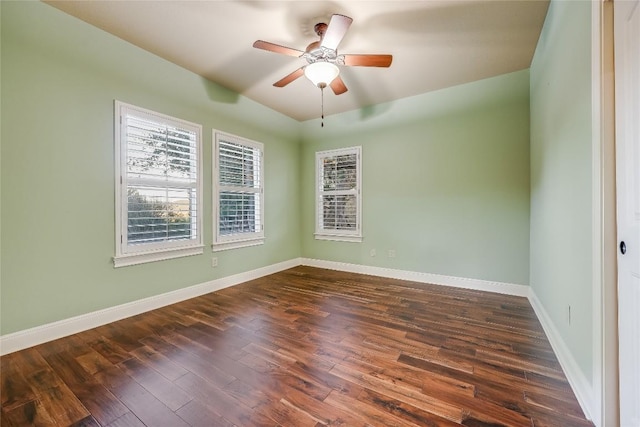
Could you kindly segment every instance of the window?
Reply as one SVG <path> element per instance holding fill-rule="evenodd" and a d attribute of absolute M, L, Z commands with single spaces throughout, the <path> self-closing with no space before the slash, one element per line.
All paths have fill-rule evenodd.
<path fill-rule="evenodd" d="M 316 152 L 316 230 L 315 235 L 316 239 L 362 242 L 361 225 L 361 147 L 350 148 L 320 152 Z"/>
<path fill-rule="evenodd" d="M 201 126 L 130 105 L 115 101 L 116 196 L 116 255 L 113 262 L 116 267 L 203 253 L 202 233 L 201 148 Z"/>
<path fill-rule="evenodd" d="M 214 153 L 214 192 L 213 199 L 217 204 L 217 209 L 214 209 L 214 237 L 213 250 L 217 251 L 242 247 L 264 244 L 264 227 L 263 223 L 264 211 L 263 171 L 264 167 L 263 152 L 263 144 L 232 135 L 214 131 L 215 148 Z"/>

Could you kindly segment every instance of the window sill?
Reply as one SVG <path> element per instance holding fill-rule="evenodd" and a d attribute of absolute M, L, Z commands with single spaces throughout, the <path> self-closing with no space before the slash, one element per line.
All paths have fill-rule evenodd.
<path fill-rule="evenodd" d="M 340 241 L 345 242 L 354 242 L 359 243 L 363 241 L 362 236 L 358 235 L 341 235 L 322 233 L 315 233 L 315 239 L 318 240 Z"/>
<path fill-rule="evenodd" d="M 219 242 L 212 244 L 212 251 L 217 252 L 227 250 L 247 247 L 256 246 L 264 244 L 265 237 L 252 239 L 244 240 L 235 240 L 223 242 Z"/>
<path fill-rule="evenodd" d="M 114 267 L 116 268 L 134 265 L 171 259 L 188 256 L 203 254 L 205 246 L 201 245 L 185 248 L 169 249 L 167 250 L 129 254 L 113 257 Z"/>

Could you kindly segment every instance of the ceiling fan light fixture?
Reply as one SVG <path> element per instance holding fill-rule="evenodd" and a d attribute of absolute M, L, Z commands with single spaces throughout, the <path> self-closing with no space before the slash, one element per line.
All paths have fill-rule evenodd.
<path fill-rule="evenodd" d="M 304 74 L 315 86 L 324 88 L 330 84 L 339 74 L 339 68 L 333 63 L 323 61 L 319 61 L 310 64 L 305 67 Z"/>

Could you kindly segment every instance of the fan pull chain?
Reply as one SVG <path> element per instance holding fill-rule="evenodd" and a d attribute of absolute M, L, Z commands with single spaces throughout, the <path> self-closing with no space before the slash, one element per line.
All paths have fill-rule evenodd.
<path fill-rule="evenodd" d="M 324 87 L 321 87 L 321 127 L 324 127 Z"/>

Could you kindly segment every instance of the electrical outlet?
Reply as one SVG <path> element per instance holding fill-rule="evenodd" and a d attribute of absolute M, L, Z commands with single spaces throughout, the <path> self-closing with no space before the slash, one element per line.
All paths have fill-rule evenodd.
<path fill-rule="evenodd" d="M 375 257 L 376 255 L 376 249 L 371 249 L 370 251 L 370 255 L 371 257 Z"/>
<path fill-rule="evenodd" d="M 391 258 L 395 258 L 396 256 L 396 251 L 395 249 L 392 249 L 388 250 L 388 257 Z"/>
<path fill-rule="evenodd" d="M 212 257 L 211 266 L 215 268 L 216 267 L 218 266 L 218 258 L 216 257 Z"/>

